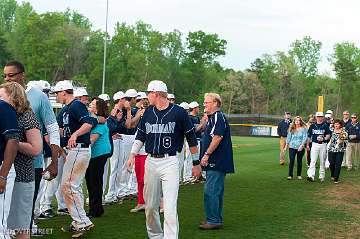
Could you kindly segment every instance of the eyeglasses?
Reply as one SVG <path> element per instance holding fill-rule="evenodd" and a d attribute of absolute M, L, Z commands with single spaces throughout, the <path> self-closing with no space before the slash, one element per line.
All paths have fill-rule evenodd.
<path fill-rule="evenodd" d="M 358 117 L 353 117 L 355 116 L 351 117 L 352 118 L 356 119 Z"/>
<path fill-rule="evenodd" d="M 11 73 L 5 74 L 5 72 L 2 76 L 4 79 L 8 77 L 11 78 L 19 74 L 24 73 L 21 71 L 16 73 Z"/>

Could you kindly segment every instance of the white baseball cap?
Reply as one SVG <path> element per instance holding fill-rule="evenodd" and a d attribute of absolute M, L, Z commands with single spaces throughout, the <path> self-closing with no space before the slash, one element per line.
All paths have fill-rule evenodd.
<path fill-rule="evenodd" d="M 53 90 L 53 92 L 58 92 L 68 90 L 72 90 L 74 89 L 72 84 L 71 82 L 67 80 L 62 80 L 64 81 L 58 81 Z"/>
<path fill-rule="evenodd" d="M 78 88 L 74 90 L 74 97 L 88 96 L 88 94 L 85 88 Z"/>
<path fill-rule="evenodd" d="M 331 118 L 332 116 L 332 114 L 326 113 L 325 116 L 325 118 Z"/>
<path fill-rule="evenodd" d="M 108 94 L 101 94 L 97 97 L 105 101 L 110 101 L 110 98 Z"/>
<path fill-rule="evenodd" d="M 157 80 L 153 80 L 155 81 L 151 81 L 148 85 L 147 91 L 150 92 L 163 92 L 167 93 L 167 87 L 165 83 L 161 81 Z"/>
<path fill-rule="evenodd" d="M 138 92 L 136 99 L 138 100 L 141 99 L 147 99 L 147 96 L 145 92 Z"/>
<path fill-rule="evenodd" d="M 327 109 L 326 114 L 330 114 L 333 115 L 333 111 L 332 110 L 328 110 Z"/>
<path fill-rule="evenodd" d="M 194 101 L 189 104 L 189 108 L 193 109 L 200 106 L 199 105 L 196 101 Z"/>
<path fill-rule="evenodd" d="M 167 98 L 170 99 L 175 99 L 175 95 L 173 94 L 168 94 Z"/>
<path fill-rule="evenodd" d="M 30 89 L 31 88 L 36 88 L 42 91 L 43 89 L 43 88 L 39 81 L 29 81 L 26 86 Z"/>
<path fill-rule="evenodd" d="M 324 117 L 324 116 L 323 112 L 316 112 L 315 116 L 318 117 Z"/>
<path fill-rule="evenodd" d="M 41 86 L 42 86 L 43 90 L 50 90 L 51 87 L 49 82 L 48 82 L 44 80 L 40 80 L 38 81 Z"/>
<path fill-rule="evenodd" d="M 137 93 L 138 94 L 136 90 L 134 89 L 128 89 L 125 93 L 125 97 L 128 97 L 133 98 L 137 97 Z"/>
<path fill-rule="evenodd" d="M 116 92 L 113 96 L 113 99 L 114 101 L 119 100 L 124 98 L 125 96 L 124 92 L 120 91 Z"/>
<path fill-rule="evenodd" d="M 182 104 L 181 102 L 179 106 L 185 109 L 185 110 L 189 110 L 189 104 L 186 102 L 182 102 Z"/>

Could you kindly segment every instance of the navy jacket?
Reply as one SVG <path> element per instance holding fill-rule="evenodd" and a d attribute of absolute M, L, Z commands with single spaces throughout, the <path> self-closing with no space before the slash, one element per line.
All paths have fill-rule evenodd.
<path fill-rule="evenodd" d="M 277 134 L 282 137 L 287 137 L 288 129 L 290 125 L 291 121 L 291 119 L 287 120 L 284 119 L 279 122 L 277 130 Z"/>
<path fill-rule="evenodd" d="M 360 141 L 360 124 L 357 122 L 354 126 L 351 122 L 346 129 L 348 133 L 348 135 L 355 135 L 358 137 L 355 139 L 349 140 L 349 142 L 354 143 L 359 143 Z"/>

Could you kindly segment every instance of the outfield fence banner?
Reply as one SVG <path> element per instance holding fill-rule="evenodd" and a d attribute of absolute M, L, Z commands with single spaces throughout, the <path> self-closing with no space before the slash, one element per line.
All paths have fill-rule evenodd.
<path fill-rule="evenodd" d="M 282 116 L 278 116 L 261 114 L 231 114 L 227 115 L 230 124 L 231 130 L 231 134 L 234 136 L 252 136 L 273 137 L 278 137 L 277 132 L 277 126 L 278 122 L 282 119 Z"/>

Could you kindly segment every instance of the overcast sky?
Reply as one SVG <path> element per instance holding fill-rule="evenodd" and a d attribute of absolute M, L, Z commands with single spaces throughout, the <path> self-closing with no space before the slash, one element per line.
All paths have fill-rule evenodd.
<path fill-rule="evenodd" d="M 273 54 L 277 51 L 287 51 L 292 42 L 307 35 L 323 43 L 322 52 L 323 61 L 320 66 L 320 72 L 331 71 L 331 67 L 325 59 L 332 53 L 333 45 L 338 42 L 349 41 L 359 44 L 360 38 L 360 33 L 358 29 L 360 4 L 360 0 L 348 0 L 344 1 L 336 0 L 200 0 L 130 0 L 126 1 L 114 0 L 109 0 L 109 14 L 108 31 L 112 34 L 116 22 L 125 22 L 130 25 L 140 20 L 152 25 L 155 30 L 166 32 L 178 29 L 186 35 L 189 31 L 203 30 L 208 33 L 216 33 L 228 42 L 226 56 L 218 60 L 225 66 L 240 70 L 248 68 L 255 59 L 265 53 Z M 31 4 L 38 13 L 50 11 L 63 11 L 68 8 L 78 11 L 90 19 L 94 29 L 105 29 L 106 0 L 29 0 Z"/>

